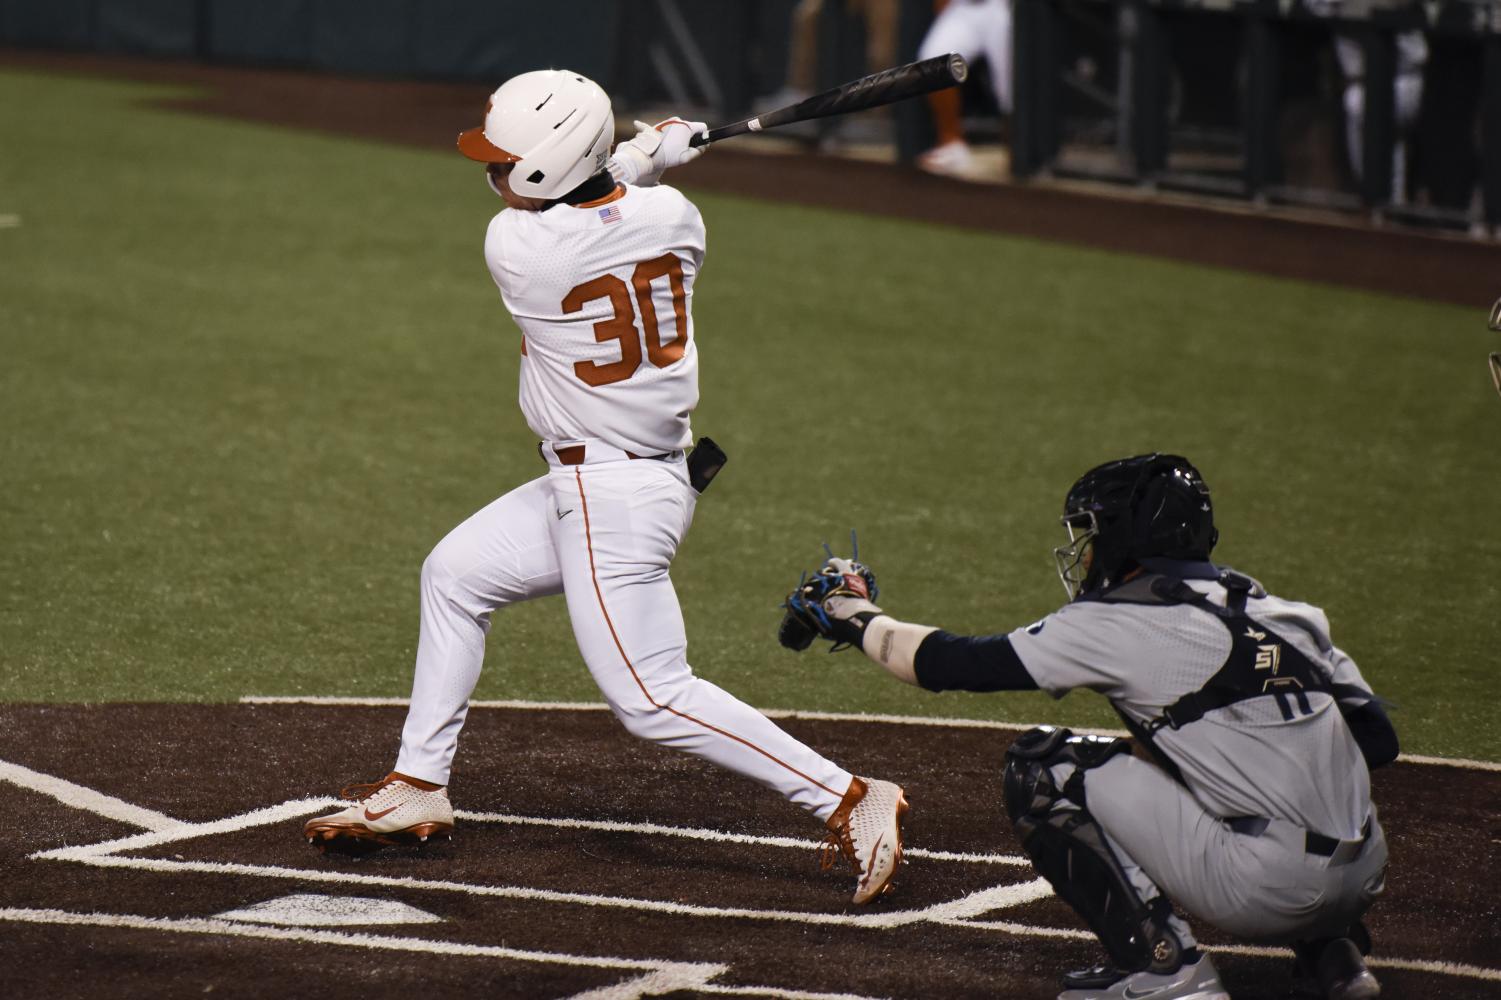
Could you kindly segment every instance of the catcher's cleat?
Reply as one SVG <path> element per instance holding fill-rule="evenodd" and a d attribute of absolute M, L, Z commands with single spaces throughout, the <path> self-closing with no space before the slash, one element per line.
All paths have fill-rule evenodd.
<path fill-rule="evenodd" d="M 889 890 L 903 859 L 902 823 L 909 808 L 902 789 L 892 782 L 855 777 L 836 810 L 825 823 L 830 832 L 824 842 L 820 866 L 827 871 L 841 855 L 852 864 L 857 874 L 856 890 L 852 898 L 854 903 L 863 904 L 877 898 Z"/>
<path fill-rule="evenodd" d="M 454 825 L 452 808 L 445 787 L 421 788 L 411 780 L 393 773 L 378 782 L 348 786 L 340 796 L 353 802 L 338 812 L 308 820 L 302 834 L 321 850 L 334 849 L 364 853 L 382 846 L 423 843 L 433 836 L 451 835 Z"/>
<path fill-rule="evenodd" d="M 1058 995 L 1058 1000 L 1131 1000 L 1149 997 L 1153 1000 L 1230 1000 L 1230 995 L 1219 978 L 1216 968 L 1208 955 L 1200 954 L 1196 960 L 1186 961 L 1174 972 L 1161 974 L 1144 971 L 1124 975 L 1105 985 L 1066 989 Z M 1085 975 L 1098 972 L 1103 979 L 1108 974 L 1103 966 L 1069 975 Z"/>
<path fill-rule="evenodd" d="M 1086 968 L 1068 971 L 1062 977 L 1063 990 L 1100 990 L 1112 985 L 1129 974 L 1106 962 Z"/>
<path fill-rule="evenodd" d="M 1344 937 L 1313 943 L 1299 943 L 1293 947 L 1297 958 L 1291 996 L 1311 1000 L 1372 1000 L 1380 995 L 1381 987 L 1363 961 L 1361 943 L 1366 944 L 1365 951 L 1369 952 L 1369 937 L 1363 925 L 1358 925 L 1354 937 L 1363 938 L 1363 942 Z"/>

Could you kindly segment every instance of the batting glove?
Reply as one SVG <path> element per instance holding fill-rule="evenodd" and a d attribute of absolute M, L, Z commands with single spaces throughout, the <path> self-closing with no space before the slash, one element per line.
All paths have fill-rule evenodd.
<path fill-rule="evenodd" d="M 705 147 L 694 147 L 689 144 L 693 136 L 707 131 L 706 123 L 671 118 L 652 126 L 640 121 L 633 122 L 638 131 L 634 138 L 618 145 L 610 164 L 610 171 L 617 181 L 637 186 L 652 186 L 658 183 L 662 174 L 667 168 L 683 165 L 702 155 Z"/>

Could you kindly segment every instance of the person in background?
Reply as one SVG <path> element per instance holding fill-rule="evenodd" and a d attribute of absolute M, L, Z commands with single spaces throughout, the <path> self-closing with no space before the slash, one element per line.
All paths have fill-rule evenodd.
<path fill-rule="evenodd" d="M 986 63 L 996 104 L 1003 115 L 1010 115 L 1013 104 L 1012 13 L 1010 0 L 936 0 L 937 15 L 920 46 L 916 57 L 920 60 L 957 52 L 971 63 L 983 58 Z M 931 173 L 961 177 L 972 175 L 974 167 L 972 154 L 962 129 L 962 90 L 950 88 L 927 95 L 937 137 L 935 146 L 919 156 L 918 167 Z"/>

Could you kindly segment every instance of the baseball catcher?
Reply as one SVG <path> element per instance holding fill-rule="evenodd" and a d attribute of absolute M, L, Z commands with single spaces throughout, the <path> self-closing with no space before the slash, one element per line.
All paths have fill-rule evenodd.
<path fill-rule="evenodd" d="M 1066 494 L 1062 520 L 1069 542 L 1053 551 L 1070 602 L 1040 621 L 1007 633 L 974 637 L 897 620 L 879 607 L 873 574 L 855 561 L 833 557 L 787 598 L 780 639 L 793 649 L 805 648 L 814 636 L 859 649 L 899 679 L 929 690 L 1044 690 L 1058 698 L 1079 687 L 1103 693 L 1153 762 L 1137 758 L 1126 740 L 1077 735 L 1045 726 L 1022 733 L 1004 755 L 1004 811 L 1032 864 L 1097 935 L 1108 957 L 1105 963 L 1065 974 L 1060 1000 L 1226 1000 L 1230 993 L 1172 904 L 1242 939 L 1293 946 L 1295 996 L 1347 1000 L 1376 997 L 1381 988 L 1362 960 L 1371 943 L 1360 919 L 1383 890 L 1388 848 L 1371 798 L 1369 770 L 1397 758 L 1397 738 L 1386 713 L 1351 658 L 1332 643 L 1322 610 L 1273 596 L 1252 578 L 1209 561 L 1217 537 L 1209 491 L 1195 466 L 1177 455 L 1148 454 L 1102 464 L 1083 475 Z"/>

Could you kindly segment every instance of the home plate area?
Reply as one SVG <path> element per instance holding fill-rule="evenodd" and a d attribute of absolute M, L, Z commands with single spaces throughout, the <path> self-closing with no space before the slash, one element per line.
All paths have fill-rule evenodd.
<path fill-rule="evenodd" d="M 588 707 L 477 706 L 469 717 L 451 787 L 458 820 L 454 839 L 356 857 L 319 852 L 300 837 L 301 822 L 334 804 L 331 792 L 389 769 L 404 712 L 400 705 L 263 703 L 234 705 L 0 705 L 0 953 L 5 995 L 107 997 L 320 995 L 369 998 L 460 995 L 617 998 L 644 996 L 888 997 L 1055 996 L 1058 971 L 1098 960 L 1098 946 L 1021 857 L 1000 810 L 1000 755 L 1016 732 L 996 726 L 796 717 L 781 720 L 790 731 L 853 770 L 902 782 L 911 800 L 908 864 L 890 896 L 866 908 L 849 903 L 854 877 L 844 866 L 821 872 L 816 857 L 822 826 L 772 793 L 686 756 L 632 740 L 607 712 Z M 1490 812 L 1501 778 L 1495 771 L 1402 763 L 1377 775 L 1377 795 L 1394 849 L 1390 891 L 1370 920 L 1387 997 L 1501 996 L 1501 976 L 1489 951 L 1497 904 L 1472 873 L 1494 870 Z M 1235 998 L 1285 996 L 1290 962 L 1285 951 L 1230 943 L 1203 930 Z"/>

